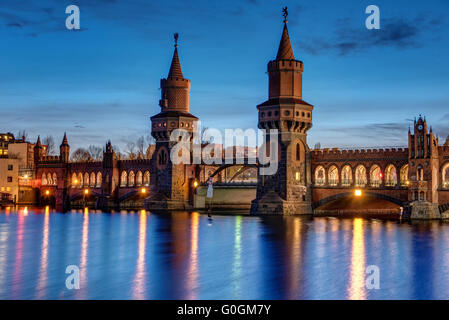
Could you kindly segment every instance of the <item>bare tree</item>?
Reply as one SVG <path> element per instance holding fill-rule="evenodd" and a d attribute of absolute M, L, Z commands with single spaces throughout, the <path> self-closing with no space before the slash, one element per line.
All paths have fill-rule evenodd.
<path fill-rule="evenodd" d="M 47 135 L 43 140 L 43 144 L 47 146 L 47 154 L 50 155 L 54 155 L 56 150 L 55 149 L 55 144 L 54 139 L 52 135 Z"/>
<path fill-rule="evenodd" d="M 136 144 L 133 142 L 128 142 L 126 146 L 127 148 L 126 153 L 127 151 L 127 156 L 129 160 L 133 160 L 137 158 L 136 148 Z"/>
<path fill-rule="evenodd" d="M 103 149 L 101 147 L 93 145 L 90 145 L 87 150 L 89 152 L 92 159 L 97 161 L 98 160 L 102 160 L 103 153 Z"/>
<path fill-rule="evenodd" d="M 147 135 L 146 137 L 146 141 L 148 145 L 152 145 L 156 143 L 156 142 L 155 138 L 151 135 Z"/>
<path fill-rule="evenodd" d="M 28 139 L 28 132 L 27 134 L 26 130 L 20 130 L 18 133 L 16 138 L 19 139 L 25 138 L 24 139 L 26 142 Z"/>
<path fill-rule="evenodd" d="M 91 160 L 91 156 L 88 150 L 87 150 L 83 148 L 78 148 L 73 152 L 71 156 L 71 160 L 75 162 L 84 162 L 89 161 Z"/>
<path fill-rule="evenodd" d="M 139 159 L 143 159 L 145 156 L 145 138 L 142 136 L 138 138 L 136 143 L 137 147 L 137 156 Z"/>

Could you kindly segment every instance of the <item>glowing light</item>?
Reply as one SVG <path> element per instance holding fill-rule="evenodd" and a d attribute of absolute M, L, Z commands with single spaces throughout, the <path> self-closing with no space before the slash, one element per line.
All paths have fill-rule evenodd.
<path fill-rule="evenodd" d="M 364 235 L 363 228 L 364 230 L 363 219 L 358 218 L 353 221 L 353 234 L 351 255 L 350 270 L 350 283 L 348 289 L 348 298 L 352 300 L 366 300 L 365 281 L 365 267 L 366 269 L 365 254 Z"/>
<path fill-rule="evenodd" d="M 76 178 L 74 181 L 74 184 L 78 184 L 78 180 Z"/>
<path fill-rule="evenodd" d="M 85 195 L 89 194 L 89 190 L 87 189 L 85 189 L 84 192 Z"/>
<path fill-rule="evenodd" d="M 300 179 L 300 172 L 296 172 L 296 173 L 295 177 L 298 182 Z"/>
<path fill-rule="evenodd" d="M 146 281 L 145 276 L 146 263 L 145 259 L 146 245 L 146 237 L 147 219 L 147 215 L 145 210 L 141 210 L 140 213 L 139 224 L 138 247 L 138 256 L 136 265 L 136 269 L 134 281 L 133 295 L 135 299 L 139 299 L 140 300 L 145 299 L 145 285 Z"/>
<path fill-rule="evenodd" d="M 146 188 L 141 188 L 141 192 L 142 194 L 146 194 L 147 191 Z"/>
<path fill-rule="evenodd" d="M 195 180 L 193 184 L 194 188 L 197 188 L 199 184 L 197 180 Z"/>
<path fill-rule="evenodd" d="M 362 190 L 358 189 L 356 189 L 354 193 L 355 195 L 355 196 L 359 197 L 362 196 Z"/>
<path fill-rule="evenodd" d="M 45 191 L 45 195 L 49 196 L 48 195 L 51 193 L 49 192 L 51 191 L 47 190 Z"/>
<path fill-rule="evenodd" d="M 28 178 L 28 175 L 26 173 L 23 178 L 26 179 Z"/>

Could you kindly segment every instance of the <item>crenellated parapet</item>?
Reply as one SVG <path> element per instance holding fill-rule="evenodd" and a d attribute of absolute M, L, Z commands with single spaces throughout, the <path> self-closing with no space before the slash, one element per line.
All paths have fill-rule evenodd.
<path fill-rule="evenodd" d="M 375 148 L 359 149 L 352 149 L 326 148 L 321 149 L 317 149 L 311 150 L 311 156 L 312 162 L 335 161 L 344 161 L 348 162 L 352 161 L 367 160 L 375 159 L 378 160 L 387 159 L 408 160 L 408 148 L 383 148 L 379 149 Z"/>

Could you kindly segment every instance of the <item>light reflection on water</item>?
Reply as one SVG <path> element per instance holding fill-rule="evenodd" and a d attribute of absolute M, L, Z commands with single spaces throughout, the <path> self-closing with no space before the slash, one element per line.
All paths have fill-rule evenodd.
<path fill-rule="evenodd" d="M 34 210 L 22 208 L 16 212 L 10 209 L 0 214 L 0 299 L 414 299 L 449 299 L 449 224 L 440 222 L 404 223 L 356 218 L 352 219 L 284 217 L 214 216 L 211 221 L 205 214 L 181 212 L 161 214 L 142 211 L 130 213 L 90 213 L 86 210 L 65 214 L 54 213 L 48 208 Z M 380 290 L 365 289 L 366 268 L 369 264 L 380 267 Z M 80 290 L 70 290 L 65 287 L 67 265 L 77 265 L 80 269 Z"/>

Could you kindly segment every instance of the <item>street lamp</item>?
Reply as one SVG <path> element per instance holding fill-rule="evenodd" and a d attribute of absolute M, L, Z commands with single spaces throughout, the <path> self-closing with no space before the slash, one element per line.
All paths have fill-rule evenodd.
<path fill-rule="evenodd" d="M 356 197 L 358 197 L 362 196 L 362 190 L 358 189 L 356 189 L 354 193 Z"/>
<path fill-rule="evenodd" d="M 196 179 L 193 183 L 194 188 L 197 188 L 199 184 L 197 180 Z"/>
<path fill-rule="evenodd" d="M 45 191 L 45 195 L 49 196 L 48 195 L 51 193 L 49 192 L 51 191 L 47 190 Z"/>
<path fill-rule="evenodd" d="M 85 195 L 88 195 L 89 194 L 89 190 L 87 189 L 85 189 L 84 192 Z"/>
<path fill-rule="evenodd" d="M 142 194 L 146 194 L 147 191 L 146 188 L 141 188 L 141 190 L 140 190 Z"/>

